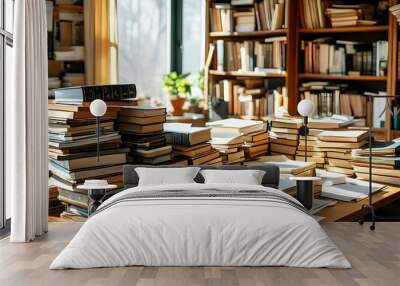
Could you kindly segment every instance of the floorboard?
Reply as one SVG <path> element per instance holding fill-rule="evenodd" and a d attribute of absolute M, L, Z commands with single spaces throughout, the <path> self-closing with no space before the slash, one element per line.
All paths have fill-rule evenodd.
<path fill-rule="evenodd" d="M 10 244 L 8 238 L 0 240 L 0 285 L 4 286 L 13 285 L 27 285 L 34 286 L 55 285 L 59 286 L 66 285 L 123 285 L 146 286 L 215 286 L 224 285 L 228 286 L 301 285 L 307 286 L 332 285 L 384 286 L 399 285 L 398 276 L 400 272 L 400 223 L 378 223 L 376 231 L 372 232 L 368 229 L 368 225 L 360 226 L 356 223 L 327 223 L 322 226 L 352 263 L 353 268 L 348 270 L 334 269 L 313 269 L 274 267 L 135 267 L 100 269 L 49 271 L 48 266 L 55 257 L 66 245 L 80 227 L 82 223 L 66 222 L 59 222 L 49 224 L 49 233 L 33 242 L 28 244 Z"/>

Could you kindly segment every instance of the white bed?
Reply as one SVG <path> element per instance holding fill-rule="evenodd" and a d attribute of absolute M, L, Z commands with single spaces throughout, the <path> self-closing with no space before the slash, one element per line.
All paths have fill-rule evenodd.
<path fill-rule="evenodd" d="M 50 269 L 108 267 L 140 265 L 151 266 L 276 266 L 311 267 L 350 268 L 350 264 L 316 221 L 306 213 L 295 199 L 276 189 L 261 186 L 230 184 L 203 184 L 193 183 L 189 184 L 150 186 L 136 187 L 128 189 L 114 196 L 101 205 L 97 213 L 87 221 L 69 244 L 51 264 Z"/>

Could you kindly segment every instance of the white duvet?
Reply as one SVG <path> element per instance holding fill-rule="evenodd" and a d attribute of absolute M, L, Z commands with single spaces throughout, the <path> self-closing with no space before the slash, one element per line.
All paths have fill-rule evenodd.
<path fill-rule="evenodd" d="M 206 191 L 210 189 L 221 191 L 257 190 L 266 192 L 270 195 L 280 197 L 285 200 L 299 204 L 295 199 L 278 190 L 261 186 L 218 184 L 185 184 L 131 188 L 114 196 L 102 204 L 100 211 L 87 221 L 68 245 L 51 264 L 50 269 L 106 267 L 137 265 L 152 266 L 279 266 L 349 268 L 350 264 L 316 221 L 298 208 L 280 201 L 240 197 L 193 197 L 155 198 L 132 200 L 120 200 L 136 192 L 157 191 L 161 192 L 171 190 Z"/>

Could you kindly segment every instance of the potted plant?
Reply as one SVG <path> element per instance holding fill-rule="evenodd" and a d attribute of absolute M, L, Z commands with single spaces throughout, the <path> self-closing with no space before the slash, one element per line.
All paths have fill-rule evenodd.
<path fill-rule="evenodd" d="M 183 107 L 187 95 L 191 94 L 191 83 L 186 79 L 189 74 L 180 74 L 176 72 L 171 72 L 165 75 L 164 75 L 162 80 L 164 89 L 168 92 L 171 104 L 174 109 L 172 113 L 175 116 L 182 116 L 184 112 Z"/>

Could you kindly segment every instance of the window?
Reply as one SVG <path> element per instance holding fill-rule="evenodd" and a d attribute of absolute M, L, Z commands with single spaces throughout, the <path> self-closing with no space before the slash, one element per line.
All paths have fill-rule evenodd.
<path fill-rule="evenodd" d="M 11 94 L 11 74 L 12 62 L 13 30 L 14 0 L 0 0 L 0 228 L 4 228 L 6 224 L 6 220 L 10 218 L 10 194 L 5 192 L 4 183 L 4 129 L 5 125 L 4 120 L 5 108 L 4 110 L 5 98 Z"/>
<path fill-rule="evenodd" d="M 117 14 L 118 18 L 118 35 L 119 83 L 133 82 L 137 85 L 138 95 L 146 95 L 156 102 L 167 104 L 165 93 L 162 88 L 162 76 L 172 70 L 194 73 L 198 72 L 202 66 L 202 52 L 204 48 L 204 40 L 203 16 L 204 1 L 194 0 L 118 0 Z"/>

